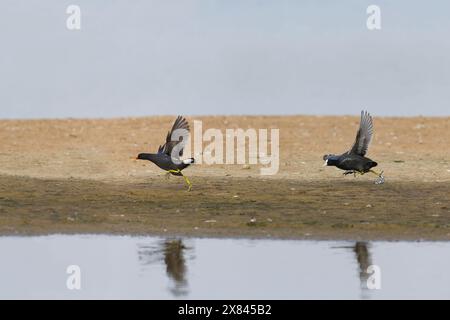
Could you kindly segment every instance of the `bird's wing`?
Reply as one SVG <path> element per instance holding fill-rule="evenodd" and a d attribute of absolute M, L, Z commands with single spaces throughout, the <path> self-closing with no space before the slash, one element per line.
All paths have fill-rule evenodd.
<path fill-rule="evenodd" d="M 158 153 L 164 153 L 171 156 L 172 151 L 175 146 L 182 141 L 183 141 L 184 138 L 177 141 L 172 141 L 172 135 L 175 130 L 181 129 L 185 130 L 189 133 L 189 125 L 185 118 L 181 117 L 183 116 L 178 116 L 173 125 L 171 130 L 168 133 L 166 137 L 166 141 L 164 145 L 160 146 L 158 150 Z M 179 155 L 180 156 L 184 155 L 183 154 L 183 149 L 181 149 Z"/>
<path fill-rule="evenodd" d="M 373 124 L 371 115 L 366 111 L 362 111 L 361 114 L 360 126 L 358 131 L 354 145 L 348 153 L 363 156 L 366 154 L 370 143 L 372 139 L 373 131 Z"/>

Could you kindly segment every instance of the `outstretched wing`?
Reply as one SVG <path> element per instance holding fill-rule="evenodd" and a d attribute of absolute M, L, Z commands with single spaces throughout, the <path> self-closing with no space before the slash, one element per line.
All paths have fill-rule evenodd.
<path fill-rule="evenodd" d="M 183 116 L 178 116 L 173 125 L 171 130 L 169 131 L 167 135 L 165 144 L 159 147 L 158 152 L 159 153 L 164 153 L 171 156 L 172 151 L 174 147 L 178 144 L 183 141 L 184 138 L 177 141 L 172 141 L 172 135 L 176 130 L 181 129 L 185 130 L 189 133 L 189 125 L 185 118 L 181 117 Z M 180 156 L 184 155 L 183 154 L 183 149 L 181 149 L 179 155 Z"/>
<path fill-rule="evenodd" d="M 358 130 L 355 143 L 351 149 L 348 153 L 363 156 L 366 154 L 370 143 L 372 139 L 373 131 L 373 124 L 371 115 L 366 111 L 361 111 L 361 117 L 359 130 Z"/>

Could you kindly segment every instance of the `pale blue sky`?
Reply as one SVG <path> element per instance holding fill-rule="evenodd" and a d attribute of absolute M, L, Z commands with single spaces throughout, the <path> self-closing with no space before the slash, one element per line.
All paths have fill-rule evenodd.
<path fill-rule="evenodd" d="M 381 1 L 345 0 L 341 1 L 235 0 L 133 0 L 76 0 L 5 0 L 0 6 L 0 37 L 1 41 L 0 68 L 0 118 L 108 117 L 165 114 L 199 115 L 204 114 L 357 114 L 364 107 L 376 115 L 450 115 L 450 3 L 446 1 Z M 66 30 L 66 7 L 70 4 L 80 5 L 82 12 L 82 31 Z M 381 6 L 382 31 L 369 31 L 366 27 L 366 9 L 371 3 Z"/>

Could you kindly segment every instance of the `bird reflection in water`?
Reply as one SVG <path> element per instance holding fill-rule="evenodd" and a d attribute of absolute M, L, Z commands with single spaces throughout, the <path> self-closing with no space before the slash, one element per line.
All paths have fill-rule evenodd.
<path fill-rule="evenodd" d="M 362 299 L 368 299 L 369 297 L 368 292 L 367 281 L 371 275 L 367 271 L 368 267 L 372 264 L 372 260 L 371 255 L 369 250 L 370 246 L 367 242 L 357 242 L 352 246 L 340 246 L 334 248 L 341 248 L 350 249 L 354 252 L 356 260 L 358 264 L 358 269 L 361 291 L 361 295 Z"/>
<path fill-rule="evenodd" d="M 188 292 L 188 283 L 186 277 L 187 269 L 186 262 L 185 251 L 191 249 L 184 245 L 183 241 L 179 239 L 167 239 L 162 241 L 156 246 L 138 245 L 138 254 L 140 262 L 144 266 L 156 263 L 159 263 L 163 261 L 166 267 L 166 273 L 173 285 L 169 289 L 173 295 L 178 296 L 186 295 Z"/>
<path fill-rule="evenodd" d="M 370 275 L 367 271 L 368 267 L 372 265 L 370 252 L 369 251 L 369 245 L 365 242 L 356 242 L 353 248 L 359 268 L 359 272 L 360 284 L 363 291 L 362 292 L 363 297 L 366 297 L 366 293 L 368 288 L 367 285 L 367 281 Z"/>

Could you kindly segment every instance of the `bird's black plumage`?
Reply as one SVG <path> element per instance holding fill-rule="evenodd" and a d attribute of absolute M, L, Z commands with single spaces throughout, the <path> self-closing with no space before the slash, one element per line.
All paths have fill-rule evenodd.
<path fill-rule="evenodd" d="M 166 137 L 166 141 L 164 145 L 158 147 L 158 154 L 164 154 L 171 155 L 172 152 L 175 146 L 177 145 L 185 139 L 187 139 L 190 130 L 188 122 L 182 116 L 178 116 L 173 125 L 171 130 L 168 133 Z M 184 145 L 179 151 L 179 153 L 176 157 L 184 155 L 183 154 Z M 173 140 L 174 138 L 178 138 L 183 137 L 182 139 Z M 177 133 L 178 132 L 177 136 L 173 136 Z"/>
<path fill-rule="evenodd" d="M 172 170 L 175 172 L 170 172 L 172 175 L 181 176 L 181 171 L 187 167 L 191 164 L 194 163 L 194 159 L 192 158 L 184 160 L 180 160 L 180 163 L 175 163 L 172 159 L 170 155 L 163 153 L 159 153 L 155 154 L 151 153 L 140 153 L 137 158 L 139 160 L 148 160 L 152 162 L 162 169 L 168 171 Z"/>
<path fill-rule="evenodd" d="M 147 160 L 152 162 L 169 174 L 179 176 L 183 176 L 190 189 L 191 188 L 191 184 L 187 178 L 183 175 L 181 171 L 196 161 L 192 158 L 181 160 L 180 158 L 183 154 L 184 145 L 188 137 L 190 129 L 187 120 L 181 116 L 178 116 L 166 137 L 166 142 L 162 145 L 159 146 L 157 153 L 140 153 L 137 158 L 139 160 Z"/>
<path fill-rule="evenodd" d="M 340 169 L 347 171 L 343 174 L 356 173 L 364 174 L 368 172 L 372 172 L 372 168 L 378 166 L 377 162 L 365 157 L 366 154 L 373 135 L 373 123 L 371 115 L 366 111 L 362 111 L 361 114 L 360 126 L 357 133 L 355 142 L 350 150 L 340 155 L 327 154 L 323 157 L 326 166 L 335 166 Z"/>

